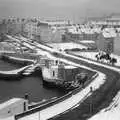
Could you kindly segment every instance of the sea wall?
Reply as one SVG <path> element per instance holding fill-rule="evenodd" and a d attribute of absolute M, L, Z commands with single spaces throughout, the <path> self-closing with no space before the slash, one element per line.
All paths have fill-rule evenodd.
<path fill-rule="evenodd" d="M 43 104 L 35 108 L 31 109 L 30 110 L 25 112 L 21 114 L 19 114 L 15 116 L 15 120 L 19 120 L 19 119 L 23 118 L 32 114 L 34 114 L 41 111 L 42 110 L 46 109 L 47 108 L 56 104 L 58 104 L 63 101 L 71 97 L 73 96 L 71 95 L 74 95 L 81 91 L 83 89 L 81 85 L 80 87 L 74 90 L 59 98 L 53 99 L 53 100 L 48 102 L 48 103 Z M 98 76 L 97 72 L 92 78 L 91 76 L 91 80 L 90 78 L 89 82 L 87 82 L 85 86 L 86 86 L 93 80 Z M 60 113 L 63 114 L 65 113 Z M 37 119 L 39 120 L 39 118 Z"/>
<path fill-rule="evenodd" d="M 27 59 L 19 58 L 14 57 L 2 54 L 1 57 L 1 59 L 7 62 L 9 62 L 15 64 L 23 65 L 24 66 L 29 65 L 34 63 L 34 60 Z"/>
<path fill-rule="evenodd" d="M 30 65 L 29 65 L 18 69 L 17 69 L 9 71 L 0 71 L 0 78 L 4 80 L 13 80 L 11 81 L 16 80 L 20 80 L 22 76 L 23 77 L 26 75 L 22 74 L 27 70 L 25 69 L 28 69 L 32 66 Z"/>

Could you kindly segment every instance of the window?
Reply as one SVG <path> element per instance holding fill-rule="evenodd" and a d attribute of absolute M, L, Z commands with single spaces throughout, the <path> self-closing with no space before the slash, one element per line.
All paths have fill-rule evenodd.
<path fill-rule="evenodd" d="M 55 75 L 55 71 L 53 71 L 53 78 Z"/>

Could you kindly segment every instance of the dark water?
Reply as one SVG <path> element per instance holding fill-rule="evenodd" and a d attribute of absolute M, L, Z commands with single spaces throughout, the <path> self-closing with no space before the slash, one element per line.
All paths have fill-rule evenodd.
<path fill-rule="evenodd" d="M 24 96 L 27 92 L 30 96 L 30 101 L 33 102 L 39 102 L 40 100 L 47 99 L 54 97 L 59 97 L 65 94 L 63 92 L 56 89 L 52 89 L 43 87 L 42 83 L 42 79 L 41 77 L 31 76 L 30 77 L 26 77 L 21 79 L 22 80 L 17 80 L 17 79 L 12 81 L 10 80 L 6 80 L 0 79 L 0 103 L 14 97 L 24 97 Z M 0 61 L 0 70 L 8 70 L 18 68 L 18 66 L 13 65 L 9 63 L 3 62 L 5 61 Z"/>
<path fill-rule="evenodd" d="M 5 62 L 1 60 L 0 61 L 0 71 L 13 70 L 21 67 L 23 66 L 12 64 L 11 66 L 11 63 Z"/>

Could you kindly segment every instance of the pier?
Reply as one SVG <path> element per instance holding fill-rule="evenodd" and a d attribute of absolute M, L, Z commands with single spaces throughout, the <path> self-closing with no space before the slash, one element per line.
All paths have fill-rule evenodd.
<path fill-rule="evenodd" d="M 39 68 L 39 71 L 41 71 L 40 65 L 36 63 L 35 64 L 35 60 L 28 59 L 18 58 L 7 55 L 3 52 L 4 53 L 1 53 L 0 59 L 1 59 L 7 62 L 11 62 L 10 63 L 22 65 L 22 67 L 18 69 L 6 71 L 0 71 L 0 78 L 7 79 L 12 79 L 10 80 L 19 78 L 24 77 L 30 75 L 35 72 L 36 68 L 40 67 Z"/>

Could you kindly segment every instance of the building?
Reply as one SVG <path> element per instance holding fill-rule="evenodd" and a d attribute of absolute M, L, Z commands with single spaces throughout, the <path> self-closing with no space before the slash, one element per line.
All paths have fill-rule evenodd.
<path fill-rule="evenodd" d="M 1 40 L 6 39 L 7 39 L 5 36 L 5 34 L 13 35 L 17 35 L 22 34 L 23 30 L 24 22 L 22 19 L 16 18 L 18 19 L 14 19 L 10 18 L 12 19 L 3 19 L 0 23 L 0 38 Z"/>
<path fill-rule="evenodd" d="M 7 25 L 5 21 L 1 21 L 0 24 L 0 34 L 4 34 L 7 33 Z"/>
<path fill-rule="evenodd" d="M 84 40 L 96 41 L 99 33 L 97 33 L 94 29 L 86 28 L 79 28 L 75 27 L 77 28 L 68 29 L 64 34 L 62 37 L 63 41 L 66 41 L 64 42 L 69 41 L 73 41 L 78 42 Z"/>
<path fill-rule="evenodd" d="M 40 23 L 40 41 L 45 42 L 50 42 L 52 39 L 52 35 L 53 35 L 51 27 L 46 23 Z"/>
<path fill-rule="evenodd" d="M 108 26 L 120 27 L 120 14 L 116 14 L 118 13 L 114 14 L 111 14 L 110 17 L 109 16 L 106 20 Z"/>
<path fill-rule="evenodd" d="M 10 18 L 12 19 L 3 19 L 0 23 L 0 33 L 2 33 L 7 34 L 5 33 L 13 35 L 21 34 L 23 30 L 24 22 L 22 19 L 16 18 L 18 19 L 14 19 Z"/>
<path fill-rule="evenodd" d="M 38 22 L 36 21 L 28 20 L 25 24 L 23 30 L 24 36 L 27 37 L 31 39 L 35 39 L 40 40 L 40 26 Z"/>
<path fill-rule="evenodd" d="M 75 79 L 76 74 L 81 73 L 80 69 L 78 67 L 70 65 L 67 65 L 60 61 L 56 59 L 57 60 L 51 60 L 47 58 L 44 58 L 40 60 L 40 64 L 42 65 L 42 73 L 43 77 L 43 81 L 46 85 L 46 83 L 50 85 L 57 85 L 61 84 L 66 81 L 74 81 Z"/>
<path fill-rule="evenodd" d="M 101 33 L 98 37 L 98 41 L 97 39 L 96 43 L 98 50 L 103 51 L 109 54 L 113 53 L 114 51 L 114 42 L 116 35 L 117 34 L 113 34 L 108 32 L 105 32 Z"/>
<path fill-rule="evenodd" d="M 90 22 L 94 25 L 102 26 L 113 27 L 120 27 L 120 14 L 118 13 L 114 13 L 112 14 L 107 16 L 102 19 L 95 21 L 94 20 Z"/>
<path fill-rule="evenodd" d="M 47 21 L 43 21 L 43 23 L 46 23 L 51 26 L 62 27 L 69 26 L 67 25 L 73 24 L 72 21 L 68 20 L 45 20 Z"/>
<path fill-rule="evenodd" d="M 37 40 L 37 42 L 43 42 L 47 43 L 52 42 L 61 42 L 62 36 L 63 31 L 56 28 L 57 27 L 52 27 L 47 23 L 38 21 L 34 21 L 30 20 L 28 21 L 27 21 L 24 27 L 24 36 L 34 40 Z"/>
<path fill-rule="evenodd" d="M 118 32 L 117 35 L 114 41 L 114 54 L 120 55 L 120 36 Z"/>

